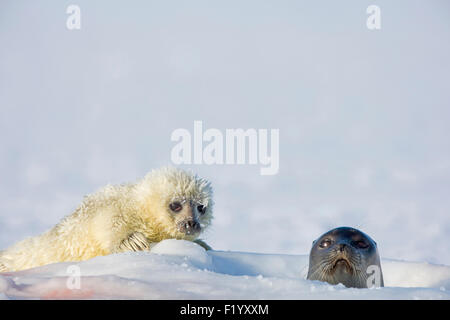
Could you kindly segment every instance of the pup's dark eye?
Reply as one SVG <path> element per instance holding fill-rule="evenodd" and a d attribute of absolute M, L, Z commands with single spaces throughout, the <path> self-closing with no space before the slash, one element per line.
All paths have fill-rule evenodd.
<path fill-rule="evenodd" d="M 322 248 L 326 248 L 329 247 L 332 243 L 333 242 L 329 239 L 325 239 L 318 245 Z"/>
<path fill-rule="evenodd" d="M 179 212 L 182 208 L 182 204 L 179 202 L 172 202 L 174 203 L 170 203 L 169 208 L 174 212 Z"/>
<path fill-rule="evenodd" d="M 206 211 L 206 207 L 202 205 L 198 205 L 197 208 L 197 210 L 200 212 L 198 213 L 204 214 Z"/>
<path fill-rule="evenodd" d="M 369 246 L 365 241 L 359 240 L 360 241 L 355 241 L 353 244 L 355 247 L 363 249 L 368 248 Z"/>

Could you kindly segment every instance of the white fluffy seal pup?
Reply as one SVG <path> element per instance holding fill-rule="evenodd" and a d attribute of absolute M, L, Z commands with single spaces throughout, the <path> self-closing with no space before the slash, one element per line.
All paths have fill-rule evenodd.
<path fill-rule="evenodd" d="M 164 167 L 150 172 L 141 180 L 133 184 L 109 185 L 86 197 L 75 211 L 61 220 L 56 226 L 41 235 L 25 239 L 5 250 L 0 252 L 0 272 L 21 270 L 57 262 L 86 260 L 97 256 L 128 251 L 148 250 L 154 243 L 171 238 L 195 241 L 206 249 L 211 249 L 205 243 L 197 238 L 211 222 L 213 204 L 211 183 L 187 171 L 171 167 Z"/>

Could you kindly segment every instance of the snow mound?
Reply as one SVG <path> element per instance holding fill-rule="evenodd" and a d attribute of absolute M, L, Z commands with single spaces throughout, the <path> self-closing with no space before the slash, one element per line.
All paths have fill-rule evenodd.
<path fill-rule="evenodd" d="M 192 242 L 179 240 L 170 239 L 170 240 L 163 241 L 155 245 L 151 250 L 152 253 L 161 255 L 170 256 L 172 261 L 175 261 L 190 265 L 199 269 L 204 269 L 213 270 L 212 257 L 207 254 L 206 250 L 202 247 Z"/>
<path fill-rule="evenodd" d="M 22 271 L 0 274 L 0 298 L 7 299 L 450 299 L 450 267 L 417 262 L 407 262 L 392 260 L 382 260 L 382 265 L 386 288 L 362 289 L 346 288 L 342 285 L 335 286 L 317 281 L 306 280 L 308 265 L 308 255 L 291 255 L 214 251 L 207 251 L 194 243 L 181 240 L 166 240 L 154 246 L 149 252 L 125 253 L 99 257 L 86 261 L 58 263 Z"/>

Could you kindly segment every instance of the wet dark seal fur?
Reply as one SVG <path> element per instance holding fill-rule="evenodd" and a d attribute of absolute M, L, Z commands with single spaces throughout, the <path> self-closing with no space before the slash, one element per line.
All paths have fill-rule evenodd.
<path fill-rule="evenodd" d="M 362 288 L 366 288 L 374 286 L 384 286 L 382 271 L 376 242 L 367 235 L 359 230 L 348 227 L 340 227 L 329 231 L 314 241 L 310 254 L 308 275 L 306 279 L 323 281 L 332 284 L 336 284 L 341 283 L 347 287 Z"/>

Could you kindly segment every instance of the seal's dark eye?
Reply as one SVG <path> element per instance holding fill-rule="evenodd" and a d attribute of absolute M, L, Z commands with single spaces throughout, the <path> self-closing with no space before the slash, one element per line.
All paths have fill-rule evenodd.
<path fill-rule="evenodd" d="M 197 211 L 198 210 L 200 214 L 204 214 L 206 211 L 206 207 L 202 205 L 198 205 L 197 207 Z"/>
<path fill-rule="evenodd" d="M 332 243 L 330 239 L 325 239 L 318 245 L 322 248 L 326 248 L 329 247 Z"/>
<path fill-rule="evenodd" d="M 356 240 L 353 244 L 355 247 L 363 249 L 368 248 L 369 246 L 365 241 L 361 240 L 357 241 Z"/>
<path fill-rule="evenodd" d="M 172 202 L 174 203 L 170 203 L 169 208 L 174 212 L 179 212 L 182 208 L 182 204 L 179 202 Z"/>

